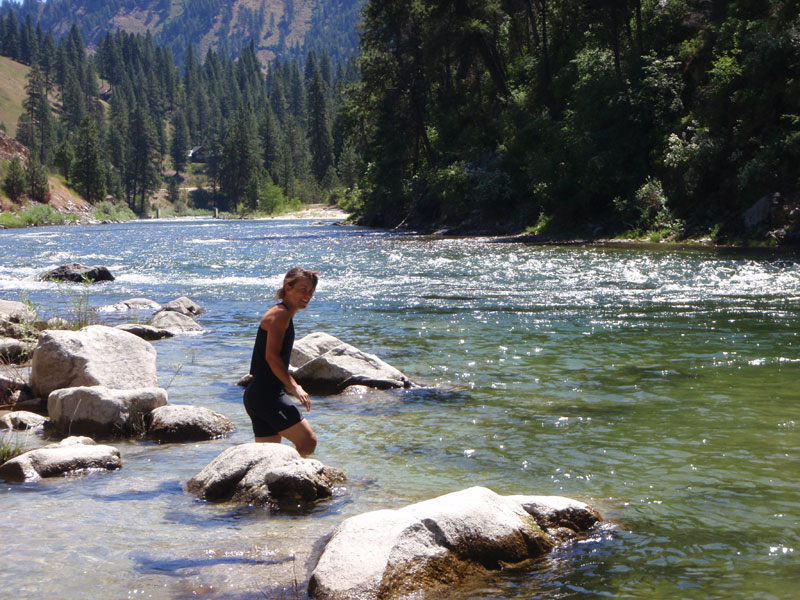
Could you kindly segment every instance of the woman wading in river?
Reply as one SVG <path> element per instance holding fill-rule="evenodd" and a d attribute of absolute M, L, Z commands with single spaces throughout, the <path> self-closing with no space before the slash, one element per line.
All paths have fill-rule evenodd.
<path fill-rule="evenodd" d="M 305 457 L 313 452 L 316 446 L 316 436 L 311 426 L 288 396 L 290 393 L 310 412 L 310 399 L 308 394 L 297 382 L 289 372 L 288 367 L 295 337 L 293 318 L 298 311 L 305 308 L 313 296 L 318 280 L 318 272 L 294 266 L 285 276 L 282 287 L 277 293 L 277 297 L 281 302 L 271 307 L 262 317 L 254 345 L 250 369 L 253 379 L 244 392 L 244 405 L 252 422 L 256 442 L 267 442 L 280 443 L 283 437 L 294 443 L 299 454 Z"/>

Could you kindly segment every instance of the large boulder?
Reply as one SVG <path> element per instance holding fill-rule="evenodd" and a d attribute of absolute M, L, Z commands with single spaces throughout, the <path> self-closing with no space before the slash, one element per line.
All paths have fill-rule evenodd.
<path fill-rule="evenodd" d="M 37 397 L 47 398 L 52 391 L 62 388 L 99 385 L 114 389 L 131 389 L 157 386 L 156 352 L 151 344 L 130 333 L 101 325 L 92 325 L 77 331 L 64 331 L 46 330 L 40 334 L 33 356 L 30 384 Z"/>
<path fill-rule="evenodd" d="M 155 314 L 151 322 L 152 327 L 166 330 L 173 333 L 201 332 L 205 330 L 191 317 L 176 311 L 166 310 L 162 310 Z"/>
<path fill-rule="evenodd" d="M 361 600 L 415 597 L 431 597 L 451 589 L 453 585 L 467 578 L 540 557 L 553 548 L 566 527 L 576 525 L 575 533 L 588 531 L 599 519 L 597 513 L 585 504 L 561 497 L 500 496 L 485 488 L 475 487 L 394 510 L 381 510 L 362 514 L 343 521 L 328 542 L 311 576 L 309 594 L 321 600 Z"/>
<path fill-rule="evenodd" d="M 229 448 L 223 452 L 188 482 L 188 490 L 201 498 L 209 500 L 227 500 L 264 506 L 275 509 L 285 506 L 311 505 L 317 501 L 332 496 L 334 484 L 345 479 L 344 474 L 339 470 L 323 465 L 320 461 L 302 458 L 295 449 L 287 445 L 272 443 L 246 443 Z"/>
<path fill-rule="evenodd" d="M 47 420 L 44 416 L 28 411 L 14 411 L 4 414 L 0 419 L 0 429 L 21 430 L 37 429 L 42 428 Z"/>
<path fill-rule="evenodd" d="M 135 323 L 126 323 L 114 326 L 118 329 L 125 331 L 143 339 L 150 341 L 173 337 L 175 334 L 171 331 L 143 324 Z"/>
<path fill-rule="evenodd" d="M 120 453 L 115 447 L 99 445 L 89 438 L 81 437 L 69 437 L 60 442 L 29 451 L 0 465 L 0 479 L 11 481 L 34 481 L 41 478 L 52 477 L 83 471 L 108 471 L 121 468 Z"/>
<path fill-rule="evenodd" d="M 130 435 L 144 433 L 148 416 L 151 411 L 167 404 L 167 393 L 165 389 L 154 387 L 118 390 L 102 386 L 80 386 L 55 390 L 49 394 L 47 402 L 48 413 L 55 429 L 62 434 L 99 435 L 103 436 L 120 435 Z"/>
<path fill-rule="evenodd" d="M 179 442 L 207 440 L 225 436 L 236 428 L 232 421 L 223 415 L 204 407 L 187 405 L 166 405 L 155 409 L 149 414 L 148 436 L 160 442 Z"/>
<path fill-rule="evenodd" d="M 408 377 L 373 354 L 366 353 L 326 333 L 319 332 L 308 335 L 295 343 L 290 361 L 295 379 L 304 387 L 318 393 L 336 393 L 351 385 L 362 385 L 382 389 L 410 387 L 412 384 Z"/>
<path fill-rule="evenodd" d="M 164 304 L 162 310 L 167 311 L 173 311 L 191 317 L 195 317 L 205 312 L 204 309 L 189 298 L 184 296 L 185 297 L 180 297 Z"/>
<path fill-rule="evenodd" d="M 89 282 L 113 281 L 115 279 L 106 266 L 86 266 L 76 263 L 68 263 L 55 268 L 40 275 L 40 280 L 67 281 L 80 283 Z"/>

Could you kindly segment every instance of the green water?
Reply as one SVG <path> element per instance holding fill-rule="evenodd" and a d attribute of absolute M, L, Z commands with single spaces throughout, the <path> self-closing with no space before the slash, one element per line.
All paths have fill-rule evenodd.
<path fill-rule="evenodd" d="M 501 573 L 490 580 L 452 591 L 452 598 L 793 598 L 800 582 L 797 545 L 800 532 L 800 385 L 800 262 L 795 254 L 658 248 L 539 247 L 474 240 L 443 240 L 332 226 L 330 222 L 176 220 L 101 227 L 81 227 L 0 233 L 0 297 L 13 299 L 22 292 L 54 314 L 69 308 L 62 288 L 35 280 L 36 273 L 67 260 L 110 266 L 118 281 L 92 290 L 91 303 L 98 307 L 132 296 L 145 296 L 161 302 L 186 294 L 209 310 L 200 319 L 208 333 L 157 342 L 160 382 L 169 385 L 170 402 L 201 404 L 228 415 L 239 428 L 230 438 L 201 444 L 158 446 L 144 442 L 119 442 L 124 468 L 110 475 L 0 487 L 6 562 L 0 580 L 13 596 L 83 598 L 89 590 L 106 589 L 108 597 L 301 598 L 321 540 L 344 518 L 368 510 L 393 507 L 480 484 L 503 494 L 558 494 L 589 502 L 601 511 L 607 523 L 587 539 L 557 551 L 531 569 Z M 323 330 L 389 361 L 421 385 L 412 391 L 356 392 L 315 399 L 309 419 L 320 436 L 317 458 L 348 473 L 347 489 L 309 515 L 289 516 L 198 502 L 184 491 L 185 482 L 227 446 L 252 439 L 235 380 L 247 370 L 255 326 L 283 272 L 295 263 L 321 270 L 321 284 L 311 306 L 296 318 L 297 335 Z M 100 313 L 111 324 L 124 315 Z"/>

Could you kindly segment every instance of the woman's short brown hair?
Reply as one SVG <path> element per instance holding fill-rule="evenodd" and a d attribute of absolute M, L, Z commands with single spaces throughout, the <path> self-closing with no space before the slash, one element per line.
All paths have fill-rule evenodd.
<path fill-rule="evenodd" d="M 276 294 L 277 299 L 283 299 L 285 292 L 285 288 L 287 284 L 291 289 L 300 279 L 309 279 L 312 283 L 314 289 L 316 288 L 319 277 L 319 272 L 310 270 L 302 267 L 295 266 L 287 272 L 284 278 L 283 284 Z"/>

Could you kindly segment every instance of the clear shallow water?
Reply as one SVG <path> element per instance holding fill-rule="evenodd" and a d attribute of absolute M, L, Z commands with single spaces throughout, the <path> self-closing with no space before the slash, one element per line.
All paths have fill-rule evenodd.
<path fill-rule="evenodd" d="M 610 523 L 593 538 L 557 552 L 532 569 L 508 573 L 455 593 L 452 598 L 791 598 L 798 582 L 800 402 L 800 262 L 794 254 L 651 248 L 538 247 L 473 240 L 433 239 L 305 221 L 223 221 L 184 219 L 89 227 L 62 227 L 0 232 L 0 298 L 29 297 L 46 314 L 69 314 L 82 287 L 38 282 L 36 274 L 67 261 L 107 265 L 118 280 L 92 287 L 88 302 L 95 308 L 142 295 L 161 302 L 186 294 L 208 310 L 199 320 L 209 332 L 157 342 L 160 385 L 168 388 L 171 402 L 201 404 L 228 415 L 239 429 L 228 439 L 184 446 L 118 441 L 124 465 L 120 472 L 0 487 L 4 561 L 0 582 L 10 597 L 81 598 L 93 592 L 116 598 L 301 598 L 320 542 L 345 517 L 369 510 L 394 507 L 477 484 L 501 493 L 560 494 L 594 503 Z M 262 511 L 197 501 L 183 490 L 186 482 L 226 447 L 252 439 L 236 380 L 247 371 L 256 325 L 288 267 L 300 263 L 323 271 L 313 303 L 295 319 L 298 335 L 323 330 L 386 359 L 424 386 L 411 391 L 369 392 L 314 398 L 310 419 L 319 435 L 317 458 L 348 473 L 347 489 L 309 515 L 268 515 Z M 101 311 L 100 320 L 112 325 L 130 316 Z"/>

